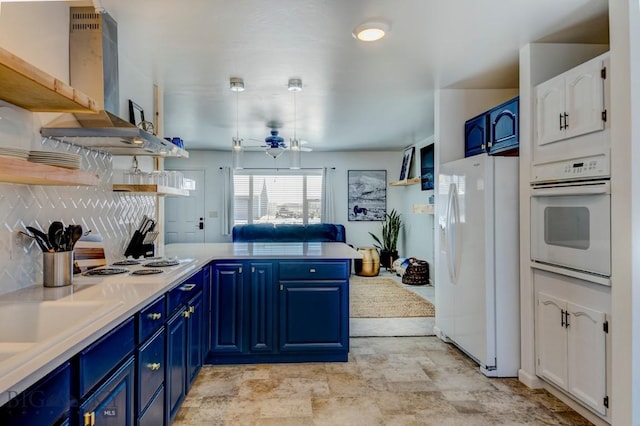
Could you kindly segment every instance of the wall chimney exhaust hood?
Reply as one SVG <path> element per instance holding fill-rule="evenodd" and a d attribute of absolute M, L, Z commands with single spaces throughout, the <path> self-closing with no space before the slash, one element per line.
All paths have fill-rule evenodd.
<path fill-rule="evenodd" d="M 69 56 L 71 86 L 94 98 L 101 109 L 97 114 L 64 114 L 41 128 L 41 135 L 74 144 L 98 149 L 117 155 L 146 155 L 189 158 L 188 152 L 167 141 L 141 129 L 119 117 L 119 98 L 117 28 L 117 22 L 107 13 L 97 13 L 93 7 L 70 7 Z"/>

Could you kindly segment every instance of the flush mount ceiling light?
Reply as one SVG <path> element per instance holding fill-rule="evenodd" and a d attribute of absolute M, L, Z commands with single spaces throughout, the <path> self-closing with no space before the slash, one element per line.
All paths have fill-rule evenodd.
<path fill-rule="evenodd" d="M 390 30 L 390 24 L 381 20 L 374 21 L 370 21 L 363 23 L 359 25 L 354 29 L 352 33 L 353 37 L 360 41 L 369 42 L 376 41 L 382 39 Z"/>

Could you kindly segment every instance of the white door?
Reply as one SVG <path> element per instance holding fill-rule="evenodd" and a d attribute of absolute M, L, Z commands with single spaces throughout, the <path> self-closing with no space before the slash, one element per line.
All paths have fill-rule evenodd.
<path fill-rule="evenodd" d="M 603 403 L 606 395 L 606 335 L 603 328 L 605 313 L 572 303 L 567 303 L 567 309 L 569 313 L 568 338 L 568 390 L 582 401 L 602 414 L 606 414 L 606 408 Z"/>
<path fill-rule="evenodd" d="M 535 90 L 536 102 L 536 144 L 540 146 L 565 138 L 564 124 L 565 100 L 565 77 L 559 76 L 538 85 Z"/>
<path fill-rule="evenodd" d="M 493 183 L 487 171 L 488 164 L 493 164 L 493 159 L 485 155 L 480 155 L 461 159 L 452 175 L 457 187 L 457 197 L 454 204 L 457 219 L 455 223 L 456 236 L 455 243 L 455 254 L 456 284 L 454 304 L 454 341 L 483 366 L 494 365 L 495 353 L 495 346 L 489 348 L 487 341 L 488 336 L 487 323 L 487 295 L 485 242 L 486 234 L 486 221 L 492 217 L 487 214 L 486 192 Z"/>
<path fill-rule="evenodd" d="M 565 319 L 566 303 L 562 300 L 538 291 L 535 321 L 536 349 L 537 361 L 536 372 L 539 376 L 543 377 L 562 388 L 567 390 L 567 331 L 564 325 Z"/>
<path fill-rule="evenodd" d="M 206 226 L 205 217 L 204 197 L 205 191 L 205 174 L 204 170 L 183 170 L 184 178 L 195 180 L 195 190 L 190 191 L 189 197 L 166 197 L 165 202 L 165 243 L 201 243 L 205 242 L 205 232 L 204 227 Z"/>
<path fill-rule="evenodd" d="M 573 69 L 565 74 L 565 106 L 567 117 L 565 130 L 567 138 L 602 130 L 604 129 L 604 122 L 601 117 L 604 109 L 604 84 L 601 74 L 603 63 L 601 59 L 597 59 L 585 63 Z"/>

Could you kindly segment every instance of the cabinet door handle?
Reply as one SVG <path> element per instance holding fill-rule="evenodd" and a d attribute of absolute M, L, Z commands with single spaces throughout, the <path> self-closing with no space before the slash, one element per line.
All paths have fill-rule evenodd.
<path fill-rule="evenodd" d="M 570 126 L 568 124 L 568 120 L 567 120 L 569 115 L 565 112 L 564 115 L 564 129 L 566 129 Z"/>
<path fill-rule="evenodd" d="M 569 313 L 567 309 L 565 312 L 565 321 L 564 319 L 565 324 L 565 328 L 568 328 L 570 326 L 569 321 Z"/>
<path fill-rule="evenodd" d="M 194 313 L 195 312 L 195 308 L 194 306 L 190 306 L 188 309 L 189 314 L 190 313 Z"/>
<path fill-rule="evenodd" d="M 183 312 L 183 317 L 185 318 L 189 318 L 190 316 L 190 312 L 186 310 L 184 311 Z"/>
<path fill-rule="evenodd" d="M 487 147 L 490 148 L 492 147 L 492 143 L 490 140 L 487 144 Z"/>
<path fill-rule="evenodd" d="M 559 115 L 559 129 L 562 130 L 563 128 L 563 115 L 561 112 Z"/>
<path fill-rule="evenodd" d="M 84 426 L 95 426 L 95 412 L 91 412 L 89 413 L 85 413 L 83 417 L 84 421 Z"/>
<path fill-rule="evenodd" d="M 561 313 L 561 326 L 564 327 L 565 327 L 565 312 L 562 308 Z"/>
<path fill-rule="evenodd" d="M 161 364 L 159 363 L 150 363 L 146 366 L 152 371 L 157 371 L 161 368 Z"/>
<path fill-rule="evenodd" d="M 183 291 L 187 292 L 193 290 L 196 286 L 196 284 L 186 284 L 182 286 L 181 285 L 180 290 Z"/>
<path fill-rule="evenodd" d="M 151 320 L 158 320 L 162 318 L 162 314 L 160 313 L 150 313 L 146 316 Z"/>
<path fill-rule="evenodd" d="M 485 144 L 483 143 L 481 146 L 481 150 L 483 150 L 483 152 L 486 148 Z"/>

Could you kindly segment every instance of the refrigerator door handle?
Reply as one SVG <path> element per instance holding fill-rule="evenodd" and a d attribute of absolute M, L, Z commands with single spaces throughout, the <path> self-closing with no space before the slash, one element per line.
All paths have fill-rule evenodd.
<path fill-rule="evenodd" d="M 447 240 L 448 250 L 447 263 L 450 280 L 454 284 L 456 284 L 456 272 L 455 268 L 457 255 L 457 249 L 456 245 L 457 237 L 457 223 L 458 219 L 457 202 L 457 189 L 456 185 L 452 183 L 450 186 L 448 207 L 447 212 Z"/>

